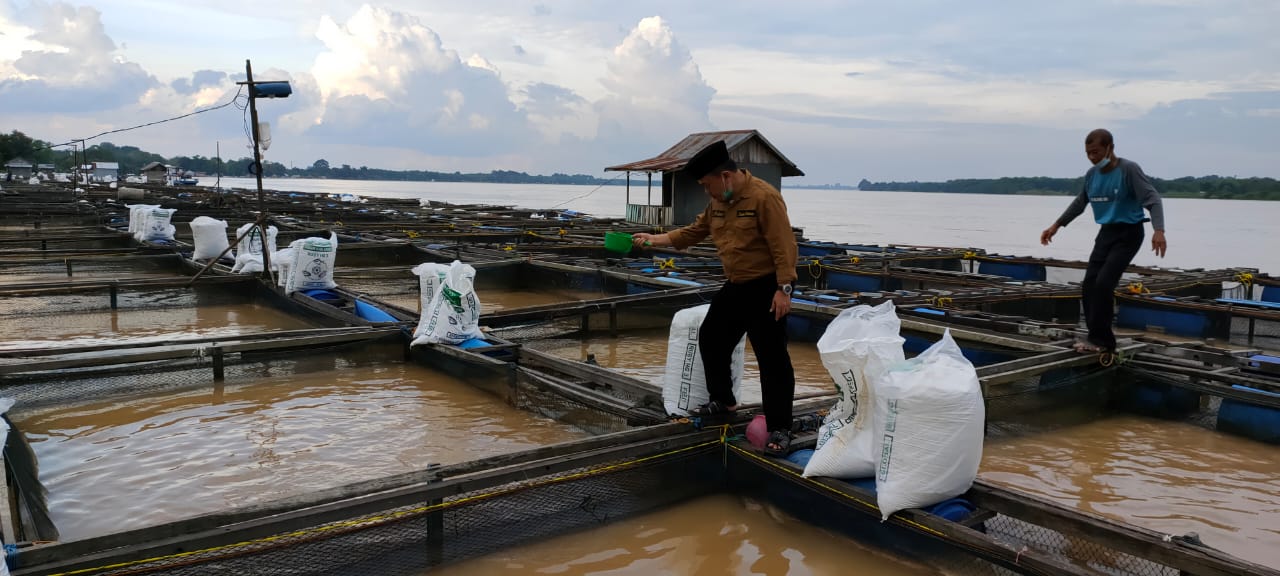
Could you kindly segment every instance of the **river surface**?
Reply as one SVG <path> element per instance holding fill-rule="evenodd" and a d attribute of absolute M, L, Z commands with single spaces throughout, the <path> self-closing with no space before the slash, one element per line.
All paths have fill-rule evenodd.
<path fill-rule="evenodd" d="M 783 189 L 792 225 L 803 229 L 809 239 L 855 243 L 974 247 L 996 253 L 1078 260 L 1086 260 L 1097 228 L 1088 211 L 1060 232 L 1052 245 L 1040 246 L 1039 233 L 1051 224 L 1070 203 L 1071 197 L 795 189 L 787 188 L 784 180 Z M 1273 274 L 1280 274 L 1280 251 L 1275 250 L 1274 227 L 1280 220 L 1280 202 L 1173 198 L 1164 200 L 1169 252 L 1163 260 L 1144 248 L 1135 259 L 1134 264 L 1189 268 L 1252 267 Z M 536 209 L 571 209 L 603 217 L 623 217 L 628 193 L 622 185 L 591 186 L 473 183 L 362 181 L 295 179 L 266 179 L 264 187 L 286 191 L 423 199 L 465 204 L 481 203 L 511 205 Z M 647 203 L 645 184 L 632 181 L 631 203 Z M 222 178 L 223 187 L 254 188 L 254 180 L 244 178 Z M 654 197 L 661 198 L 659 187 L 655 184 Z"/>

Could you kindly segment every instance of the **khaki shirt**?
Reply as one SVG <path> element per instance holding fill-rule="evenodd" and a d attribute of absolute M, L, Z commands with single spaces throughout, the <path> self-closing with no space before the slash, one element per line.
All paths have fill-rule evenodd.
<path fill-rule="evenodd" d="M 795 281 L 798 247 L 788 216 L 784 199 L 779 191 L 769 184 L 742 170 L 748 178 L 741 190 L 734 190 L 733 196 L 728 202 L 712 198 L 703 213 L 691 225 L 669 232 L 669 238 L 676 249 L 685 249 L 701 241 L 709 235 L 715 244 L 728 281 L 736 283 L 757 279 L 772 273 L 776 275 L 779 285 Z"/>

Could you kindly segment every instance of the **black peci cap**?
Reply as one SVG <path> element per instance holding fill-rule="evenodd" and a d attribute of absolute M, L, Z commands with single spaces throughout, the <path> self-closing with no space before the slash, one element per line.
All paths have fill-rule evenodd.
<path fill-rule="evenodd" d="M 721 140 L 708 145 L 694 155 L 686 165 L 684 169 L 687 174 L 695 180 L 700 179 L 731 160 L 725 142 Z"/>

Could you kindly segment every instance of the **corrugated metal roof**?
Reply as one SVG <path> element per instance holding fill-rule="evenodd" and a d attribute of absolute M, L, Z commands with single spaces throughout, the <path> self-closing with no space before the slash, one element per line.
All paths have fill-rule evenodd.
<path fill-rule="evenodd" d="M 717 141 L 724 141 L 730 152 L 753 138 L 757 138 L 782 161 L 782 176 L 804 176 L 802 172 L 775 147 L 756 130 L 733 130 L 729 131 L 707 132 L 690 134 L 670 148 L 653 158 L 605 168 L 606 171 L 663 172 L 676 171 L 684 167 L 697 152 Z"/>

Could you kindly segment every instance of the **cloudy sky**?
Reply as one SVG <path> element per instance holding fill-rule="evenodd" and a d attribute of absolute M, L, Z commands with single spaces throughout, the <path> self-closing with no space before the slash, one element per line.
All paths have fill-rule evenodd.
<path fill-rule="evenodd" d="M 758 128 L 808 174 L 799 183 L 1079 174 L 1087 167 L 1081 140 L 1089 129 L 1109 126 L 1117 135 L 1117 150 L 1159 177 L 1212 174 L 1280 177 L 1280 14 L 1277 0 L 912 0 L 899 2 L 806 0 L 787 4 L 752 0 L 694 2 L 557 0 L 391 1 L 375 4 L 334 0 L 99 0 L 91 2 L 0 0 L 0 131 L 18 129 L 41 139 L 64 141 L 230 102 L 249 58 L 259 79 L 290 79 L 294 97 L 259 102 L 262 119 L 272 123 L 273 143 L 267 159 L 303 166 L 316 160 L 401 169 L 602 173 L 603 166 L 653 156 L 691 131 Z M 213 154 L 218 141 L 225 156 L 249 155 L 241 110 L 230 108 L 103 139 L 167 154 Z"/>

